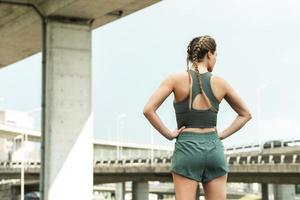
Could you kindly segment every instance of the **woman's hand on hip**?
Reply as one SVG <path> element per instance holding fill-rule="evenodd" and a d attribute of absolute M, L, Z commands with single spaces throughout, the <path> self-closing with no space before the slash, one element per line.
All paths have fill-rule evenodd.
<path fill-rule="evenodd" d="M 177 138 L 175 137 L 179 137 L 177 136 L 187 127 L 183 126 L 181 128 L 177 129 L 177 128 L 174 130 L 173 131 L 171 134 L 172 139 Z"/>

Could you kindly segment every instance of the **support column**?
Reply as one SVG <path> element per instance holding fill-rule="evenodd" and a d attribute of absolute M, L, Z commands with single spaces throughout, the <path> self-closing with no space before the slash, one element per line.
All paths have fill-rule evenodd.
<path fill-rule="evenodd" d="M 274 184 L 274 200 L 294 200 L 295 198 L 295 185 L 293 184 Z"/>
<path fill-rule="evenodd" d="M 162 194 L 157 194 L 157 199 L 159 200 L 164 199 L 164 195 Z"/>
<path fill-rule="evenodd" d="M 267 183 L 261 183 L 261 190 L 262 200 L 269 200 L 269 196 L 268 185 Z"/>
<path fill-rule="evenodd" d="M 46 65 L 44 73 L 44 89 L 43 93 L 44 97 L 44 127 L 43 140 L 44 148 L 42 155 L 42 183 L 41 187 L 44 200 L 72 199 L 73 200 L 91 200 L 93 197 L 93 145 L 91 91 L 91 29 L 90 24 L 82 21 L 61 19 L 48 19 L 46 25 Z"/>
<path fill-rule="evenodd" d="M 116 183 L 116 200 L 125 200 L 125 196 L 126 182 L 118 182 L 120 183 Z"/>
<path fill-rule="evenodd" d="M 244 183 L 244 191 L 246 191 L 246 193 L 252 193 L 253 192 L 253 188 L 251 187 L 253 187 L 252 183 Z"/>
<path fill-rule="evenodd" d="M 148 200 L 149 198 L 148 199 L 149 194 L 148 183 L 147 181 L 143 182 L 132 182 L 132 200 Z"/>

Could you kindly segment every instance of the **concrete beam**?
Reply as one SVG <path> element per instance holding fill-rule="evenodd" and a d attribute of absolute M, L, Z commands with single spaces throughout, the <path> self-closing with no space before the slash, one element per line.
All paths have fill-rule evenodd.
<path fill-rule="evenodd" d="M 3 3 L 4 0 L 0 0 L 0 68 L 16 62 L 41 51 L 41 23 L 40 18 L 34 10 L 28 6 L 12 5 Z M 41 12 L 45 16 L 60 16 L 76 18 L 91 19 L 95 19 L 95 20 L 91 28 L 94 29 L 103 25 L 121 18 L 160 1 L 161 0 L 88 0 L 90 1 L 82 0 L 12 0 L 5 0 L 10 2 L 25 3 L 33 3 Z"/>
<path fill-rule="evenodd" d="M 126 181 L 163 181 L 170 182 L 172 181 L 172 177 L 167 168 L 163 171 L 158 167 L 153 170 L 155 171 L 143 172 L 133 172 L 129 173 L 124 171 L 122 172 L 114 172 L 112 166 L 110 171 L 107 170 L 99 172 L 98 168 L 94 166 L 94 184 L 111 183 L 121 182 Z M 260 183 L 287 184 L 300 184 L 300 174 L 296 173 L 248 173 L 250 174 L 234 172 L 229 172 L 228 178 L 228 182 Z M 13 168 L 5 169 L 0 167 L 0 179 L 20 178 L 20 168 Z M 39 168 L 35 168 L 31 169 L 25 169 L 26 179 L 31 180 L 37 180 L 39 177 Z"/>

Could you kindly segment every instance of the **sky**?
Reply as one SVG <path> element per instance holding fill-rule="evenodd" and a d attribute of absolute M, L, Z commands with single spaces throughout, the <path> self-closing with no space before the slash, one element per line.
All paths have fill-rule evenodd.
<path fill-rule="evenodd" d="M 233 0 L 225 1 L 213 0 L 209 1 L 191 0 L 165 0 L 93 30 L 92 35 L 92 80 L 94 124 L 94 138 L 148 144 L 171 145 L 175 141 L 170 141 L 152 128 L 142 112 L 145 103 L 166 76 L 186 69 L 186 49 L 189 42 L 194 37 L 208 34 L 216 39 L 218 55 L 213 74 L 220 76 L 230 83 L 244 101 L 251 111 L 253 118 L 241 129 L 229 137 L 223 140 L 224 146 L 234 146 L 244 144 L 258 143 L 266 140 L 283 139 L 300 139 L 300 90 L 299 86 L 300 62 L 297 58 L 300 50 L 300 2 L 296 0 Z M 0 109 L 7 109 L 25 111 L 40 107 L 41 101 L 41 53 L 36 54 L 0 70 Z M 157 111 L 163 122 L 172 130 L 176 128 L 175 114 L 172 103 L 174 95 L 170 95 Z M 221 104 L 218 116 L 217 129 L 221 131 L 228 127 L 237 115 L 224 99 Z"/>

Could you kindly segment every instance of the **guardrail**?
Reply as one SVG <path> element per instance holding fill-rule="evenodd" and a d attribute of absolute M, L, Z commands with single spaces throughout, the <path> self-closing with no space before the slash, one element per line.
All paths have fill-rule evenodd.
<path fill-rule="evenodd" d="M 246 156 L 226 156 L 227 163 L 231 165 L 256 164 L 300 164 L 300 155 L 296 154 L 288 155 L 281 154 L 283 155 L 268 155 Z M 163 157 L 159 158 L 157 157 L 153 159 L 148 158 L 128 159 L 122 159 L 118 160 L 114 159 L 108 160 L 98 160 L 94 161 L 94 167 L 112 166 L 119 165 L 129 165 L 133 166 L 135 165 L 140 166 L 144 164 L 148 165 L 151 164 L 169 164 L 171 161 L 171 157 Z M 0 168 L 18 168 L 22 167 L 22 162 L 0 162 Z M 40 168 L 40 162 L 25 162 L 24 165 L 25 168 Z"/>

